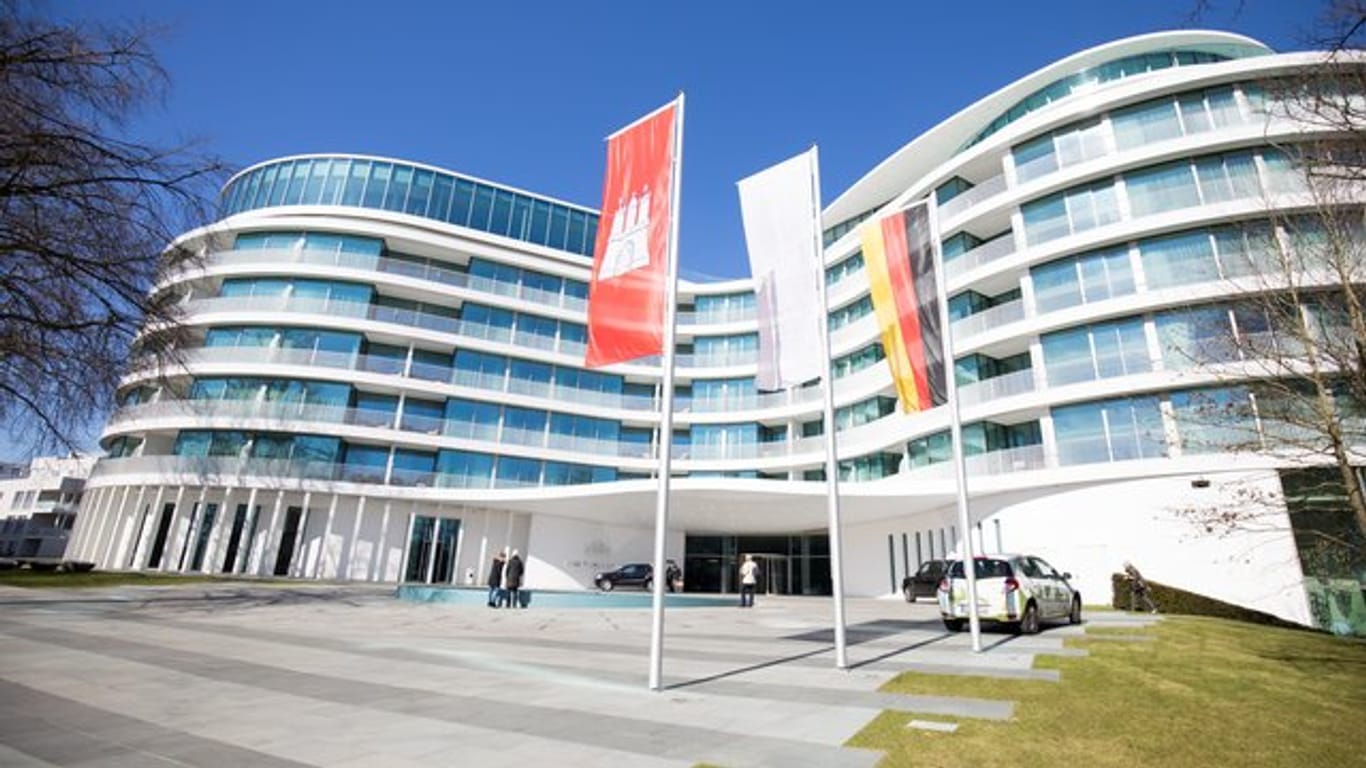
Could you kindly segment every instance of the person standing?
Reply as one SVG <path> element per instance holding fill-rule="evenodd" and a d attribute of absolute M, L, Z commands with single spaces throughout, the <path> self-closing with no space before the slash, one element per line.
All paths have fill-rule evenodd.
<path fill-rule="evenodd" d="M 1124 565 L 1124 571 L 1125 579 L 1129 582 L 1130 594 L 1130 611 L 1136 611 L 1140 602 L 1145 606 L 1145 610 L 1155 614 L 1158 610 L 1150 595 L 1150 588 L 1143 576 L 1133 564 L 1126 561 Z"/>
<path fill-rule="evenodd" d="M 752 554 L 746 554 L 740 569 L 741 592 L 740 607 L 744 608 L 753 607 L 754 595 L 757 584 L 758 566 L 754 561 Z"/>
<path fill-rule="evenodd" d="M 666 585 L 669 592 L 681 592 L 683 586 L 681 569 L 674 560 L 666 560 Z"/>
<path fill-rule="evenodd" d="M 507 590 L 508 598 L 507 608 L 522 607 L 520 591 L 524 572 L 524 565 L 517 549 L 513 549 L 507 563 L 504 575 L 503 586 Z"/>
<path fill-rule="evenodd" d="M 505 562 L 503 551 L 499 551 L 493 558 L 487 580 L 489 590 L 487 602 L 488 607 L 497 607 L 501 604 L 504 594 L 502 587 Z"/>

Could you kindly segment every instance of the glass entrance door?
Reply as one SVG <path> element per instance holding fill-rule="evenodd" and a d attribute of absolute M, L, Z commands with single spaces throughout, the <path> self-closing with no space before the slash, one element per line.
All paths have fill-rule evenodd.
<path fill-rule="evenodd" d="M 756 590 L 762 594 L 777 595 L 790 594 L 791 575 L 789 571 L 791 561 L 789 557 L 777 554 L 761 553 L 754 556 L 760 567 L 759 582 Z"/>

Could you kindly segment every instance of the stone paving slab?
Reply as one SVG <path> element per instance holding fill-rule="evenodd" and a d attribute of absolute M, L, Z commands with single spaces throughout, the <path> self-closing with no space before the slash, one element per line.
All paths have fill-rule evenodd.
<path fill-rule="evenodd" d="M 639 609 L 490 610 L 479 606 L 410 604 L 393 600 L 391 588 L 344 585 L 314 587 L 264 584 L 118 588 L 63 591 L 0 589 L 0 644 L 0 722 L 0 766 L 191 765 L 431 766 L 621 765 L 680 768 L 704 762 L 728 766 L 818 766 L 871 768 L 881 754 L 841 745 L 885 708 L 958 718 L 1007 719 L 1013 714 L 1012 702 L 883 693 L 876 688 L 906 669 L 1035 678 L 1034 655 L 1063 652 L 1063 633 L 1018 638 L 1002 633 L 984 633 L 985 652 L 972 655 L 967 636 L 944 632 L 934 606 L 852 599 L 847 602 L 850 670 L 834 670 L 829 600 L 768 597 L 756 609 L 696 608 L 671 610 L 666 618 L 665 691 L 645 690 L 651 612 Z"/>

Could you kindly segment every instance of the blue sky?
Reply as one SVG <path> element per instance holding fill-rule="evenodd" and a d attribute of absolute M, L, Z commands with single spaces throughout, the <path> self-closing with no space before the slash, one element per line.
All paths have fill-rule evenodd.
<path fill-rule="evenodd" d="M 294 152 L 356 152 L 408 158 L 593 207 L 600 205 L 605 135 L 684 90 L 687 94 L 680 258 L 684 277 L 740 277 L 748 273 L 734 182 L 817 142 L 821 145 L 823 197 L 827 203 L 904 143 L 979 98 L 1059 58 L 1106 41 L 1157 30 L 1197 26 L 1241 32 L 1281 50 L 1299 49 L 1320 5 L 1289 0 L 1211 0 L 1196 25 L 1191 19 L 1197 0 L 930 3 L 926 2 L 828 3 L 699 0 L 695 2 L 334 2 L 113 0 L 101 3 L 54 2 L 49 12 L 71 18 L 144 19 L 166 28 L 156 50 L 173 81 L 165 107 L 146 113 L 133 127 L 145 137 L 163 141 L 194 137 L 235 167 Z"/>

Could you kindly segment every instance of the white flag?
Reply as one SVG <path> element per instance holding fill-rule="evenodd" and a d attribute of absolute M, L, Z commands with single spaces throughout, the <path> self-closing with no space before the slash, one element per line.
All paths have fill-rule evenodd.
<path fill-rule="evenodd" d="M 826 367 L 817 341 L 824 332 L 819 305 L 819 280 L 824 279 L 819 247 L 819 204 L 814 194 L 815 148 L 738 182 L 742 216 L 758 311 L 759 359 L 756 387 L 765 391 L 791 387 L 824 375 Z"/>

